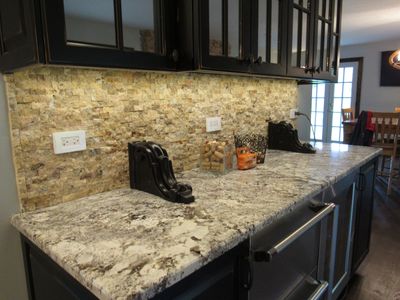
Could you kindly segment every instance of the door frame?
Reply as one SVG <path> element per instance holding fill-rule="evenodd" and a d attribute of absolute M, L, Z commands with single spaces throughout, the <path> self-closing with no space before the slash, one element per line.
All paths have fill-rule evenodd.
<path fill-rule="evenodd" d="M 340 64 L 343 63 L 355 62 L 358 63 L 358 67 L 357 82 L 356 90 L 355 109 L 355 116 L 358 116 L 360 112 L 361 97 L 362 87 L 363 66 L 364 62 L 364 57 L 352 57 L 350 58 L 343 58 L 340 60 Z"/>

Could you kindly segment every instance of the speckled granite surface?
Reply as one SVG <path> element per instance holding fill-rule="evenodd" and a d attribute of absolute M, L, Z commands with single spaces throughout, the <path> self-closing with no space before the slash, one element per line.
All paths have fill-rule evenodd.
<path fill-rule="evenodd" d="M 104 193 L 33 212 L 17 215 L 12 218 L 13 225 L 100 299 L 147 299 L 195 271 L 233 247 L 264 226 L 272 222 L 300 202 L 310 198 L 330 184 L 335 182 L 377 155 L 380 151 L 372 148 L 322 144 L 316 156 L 277 151 L 267 151 L 266 164 L 249 171 L 234 171 L 221 177 L 194 170 L 180 175 L 179 180 L 190 183 L 193 187 L 196 198 L 195 203 L 188 205 L 173 204 L 143 192 L 127 189 L 122 189 Z"/>

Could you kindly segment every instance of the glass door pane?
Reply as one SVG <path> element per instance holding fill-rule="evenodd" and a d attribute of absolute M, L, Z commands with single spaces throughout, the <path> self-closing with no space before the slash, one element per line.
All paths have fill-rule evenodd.
<path fill-rule="evenodd" d="M 333 5 L 332 4 L 333 9 L 332 22 L 333 20 L 332 31 L 332 36 L 331 59 L 331 64 L 330 73 L 333 77 L 338 75 L 339 61 L 339 57 L 340 27 L 340 21 L 341 17 L 340 13 L 341 7 L 341 1 L 343 0 L 331 0 Z"/>
<path fill-rule="evenodd" d="M 319 0 L 318 3 L 317 28 L 316 45 L 315 61 L 314 66 L 317 68 L 318 72 L 329 72 L 331 64 L 331 58 L 332 32 L 332 27 L 333 19 L 331 5 L 332 7 L 332 0 Z"/>
<path fill-rule="evenodd" d="M 65 27 L 67 44 L 82 44 L 96 46 L 109 46 L 116 47 L 115 15 L 114 14 L 114 0 L 63 0 L 65 16 Z"/>
<path fill-rule="evenodd" d="M 312 87 L 311 111 L 311 122 L 310 139 L 313 140 L 324 141 L 325 116 L 326 104 L 325 106 L 326 92 L 326 84 L 313 84 Z"/>
<path fill-rule="evenodd" d="M 261 57 L 261 61 L 268 63 L 277 64 L 281 63 L 281 46 L 280 42 L 282 33 L 280 23 L 281 25 L 281 5 L 282 5 L 280 0 L 259 0 L 258 3 L 258 57 Z"/>
<path fill-rule="evenodd" d="M 209 54 L 216 56 L 223 56 L 236 58 L 240 57 L 240 0 L 209 0 Z"/>
<path fill-rule="evenodd" d="M 162 47 L 161 43 L 162 39 L 162 33 L 161 28 L 156 28 L 155 19 L 160 19 L 161 17 L 157 10 L 157 1 L 147 0 L 121 0 L 122 23 L 124 48 L 138 51 L 154 53 L 162 53 Z"/>
<path fill-rule="evenodd" d="M 312 67 L 311 47 L 311 34 L 310 30 L 311 26 L 311 21 L 312 1 L 304 0 L 299 0 L 293 1 L 289 7 L 290 7 L 290 13 L 292 14 L 290 27 L 289 28 L 289 45 L 288 49 L 289 53 L 289 69 L 288 71 L 290 75 L 296 75 L 305 76 L 306 74 L 311 75 L 308 71 L 310 67 Z"/>
<path fill-rule="evenodd" d="M 347 63 L 340 66 L 339 70 L 338 83 L 333 85 L 333 96 L 330 113 L 331 113 L 331 131 L 330 140 L 333 142 L 343 142 L 342 109 L 351 108 L 355 111 L 356 87 L 358 67 L 356 63 Z"/>

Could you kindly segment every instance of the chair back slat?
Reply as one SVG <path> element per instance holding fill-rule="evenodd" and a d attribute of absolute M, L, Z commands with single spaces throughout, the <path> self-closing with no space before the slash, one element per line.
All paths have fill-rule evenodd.
<path fill-rule="evenodd" d="M 345 121 L 353 120 L 354 118 L 354 112 L 352 108 L 346 108 L 342 109 L 342 120 Z"/>
<path fill-rule="evenodd" d="M 375 130 L 373 140 L 373 145 L 378 146 L 385 146 L 385 147 L 393 145 L 396 150 L 400 131 L 400 113 L 387 113 L 373 112 L 372 123 L 376 124 L 375 125 Z"/>

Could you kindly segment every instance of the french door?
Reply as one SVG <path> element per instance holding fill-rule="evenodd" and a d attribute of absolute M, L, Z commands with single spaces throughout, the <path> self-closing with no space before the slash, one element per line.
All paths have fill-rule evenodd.
<path fill-rule="evenodd" d="M 360 61 L 352 61 L 350 62 L 341 62 L 338 74 L 338 83 L 332 84 L 313 84 L 312 89 L 311 114 L 311 124 L 310 139 L 326 142 L 343 142 L 342 108 L 352 108 L 356 115 L 359 105 L 357 102 L 358 95 L 357 94 L 359 81 L 358 77 L 360 65 Z"/>

